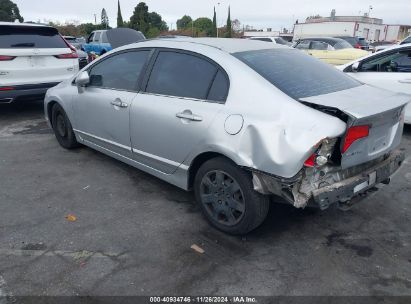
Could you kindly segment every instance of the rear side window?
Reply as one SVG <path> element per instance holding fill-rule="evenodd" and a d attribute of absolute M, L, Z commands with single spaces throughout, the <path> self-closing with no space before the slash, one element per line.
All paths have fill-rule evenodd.
<path fill-rule="evenodd" d="M 219 70 L 215 78 L 207 99 L 211 101 L 215 101 L 222 102 L 226 101 L 226 100 L 228 93 L 229 87 L 229 83 L 227 78 L 225 74 L 220 70 Z"/>
<path fill-rule="evenodd" d="M 296 50 L 284 49 L 271 49 L 236 53 L 232 54 L 245 63 L 279 89 L 294 99 L 298 99 L 313 96 L 321 95 L 356 87 L 361 85 L 361 83 L 346 75 L 334 67 L 303 53 Z"/>
<path fill-rule="evenodd" d="M 310 45 L 311 41 L 303 40 L 305 41 L 300 41 L 295 47 L 295 48 L 304 50 L 308 50 L 310 47 Z"/>
<path fill-rule="evenodd" d="M 0 48 L 68 48 L 68 46 L 55 28 L 48 27 L 12 26 L 0 26 Z"/>
<path fill-rule="evenodd" d="M 97 87 L 122 90 L 133 91 L 136 89 L 139 78 L 149 55 L 149 51 L 133 51 L 119 54 L 108 58 L 94 65 L 89 72 L 90 78 L 90 86 Z"/>
<path fill-rule="evenodd" d="M 206 100 L 208 97 L 210 90 L 218 72 L 218 68 L 207 60 L 194 55 L 170 51 L 160 51 L 153 68 L 146 89 L 147 93 L 161 94 L 171 96 L 192 98 Z M 213 98 L 218 98 L 223 99 L 222 94 L 218 92 L 224 90 L 216 85 L 213 91 Z"/>

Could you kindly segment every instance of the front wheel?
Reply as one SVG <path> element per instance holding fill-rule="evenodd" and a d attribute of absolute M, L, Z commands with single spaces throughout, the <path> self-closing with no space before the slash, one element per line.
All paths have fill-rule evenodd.
<path fill-rule="evenodd" d="M 196 200 L 206 218 L 213 226 L 222 231 L 233 235 L 245 234 L 256 228 L 263 222 L 267 215 L 269 208 L 269 198 L 254 191 L 252 181 L 250 174 L 237 166 L 229 160 L 221 157 L 212 159 L 204 163 L 197 172 L 194 183 L 194 188 Z"/>
<path fill-rule="evenodd" d="M 52 125 L 56 138 L 61 146 L 67 149 L 73 149 L 79 146 L 72 128 L 72 126 L 64 110 L 59 104 L 55 104 L 52 109 Z"/>

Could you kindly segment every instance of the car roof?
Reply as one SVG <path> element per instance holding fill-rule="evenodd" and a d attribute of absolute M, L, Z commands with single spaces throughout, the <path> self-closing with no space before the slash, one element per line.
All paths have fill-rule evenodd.
<path fill-rule="evenodd" d="M 276 48 L 284 48 L 288 49 L 289 47 L 281 45 L 269 44 L 265 42 L 257 40 L 245 39 L 223 38 L 174 38 L 170 39 L 155 39 L 143 41 L 126 46 L 121 49 L 125 49 L 139 47 L 163 47 L 178 48 L 180 45 L 185 48 L 189 48 L 193 45 L 216 48 L 222 51 L 229 53 L 233 53 L 257 50 L 260 50 Z"/>
<path fill-rule="evenodd" d="M 24 26 L 41 27 L 52 27 L 44 24 L 30 23 L 25 23 L 9 22 L 0 22 L 0 26 Z"/>
<path fill-rule="evenodd" d="M 340 38 L 330 37 L 309 37 L 305 38 L 298 39 L 300 40 L 309 40 L 316 41 L 329 42 L 336 43 L 344 40 Z"/>

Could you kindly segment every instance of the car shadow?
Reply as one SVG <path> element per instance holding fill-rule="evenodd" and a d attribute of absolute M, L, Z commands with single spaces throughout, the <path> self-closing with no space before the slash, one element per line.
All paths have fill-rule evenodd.
<path fill-rule="evenodd" d="M 18 101 L 13 103 L 7 104 L 0 104 L 0 120 L 12 120 L 14 122 L 25 119 L 36 119 L 44 117 L 43 112 L 43 106 L 44 104 L 42 100 L 37 100 L 35 101 Z"/>

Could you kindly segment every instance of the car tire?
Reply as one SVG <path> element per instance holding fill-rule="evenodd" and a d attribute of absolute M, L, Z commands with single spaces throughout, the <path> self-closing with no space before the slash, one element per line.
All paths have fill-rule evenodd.
<path fill-rule="evenodd" d="M 254 190 L 251 175 L 231 161 L 223 157 L 219 157 L 207 161 L 200 167 L 196 174 L 194 182 L 194 189 L 196 200 L 207 220 L 216 228 L 226 233 L 236 235 L 242 235 L 247 233 L 258 227 L 265 219 L 268 213 L 270 201 L 269 197 L 258 193 Z"/>
<path fill-rule="evenodd" d="M 81 145 L 77 141 L 70 122 L 64 110 L 59 104 L 55 104 L 52 109 L 52 125 L 55 136 L 60 145 L 66 149 L 73 149 L 78 147 Z"/>

